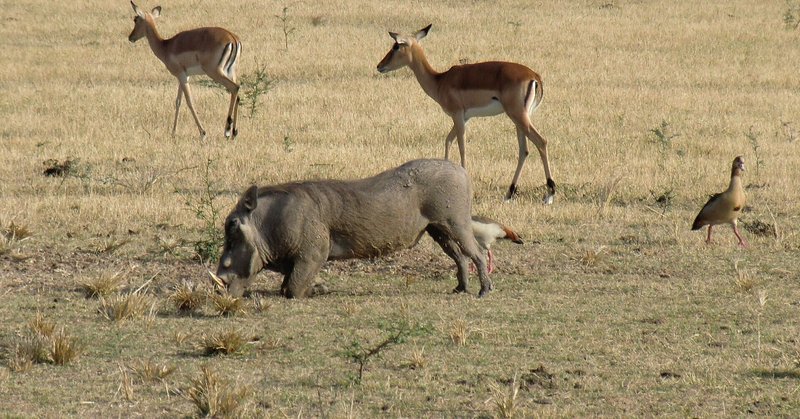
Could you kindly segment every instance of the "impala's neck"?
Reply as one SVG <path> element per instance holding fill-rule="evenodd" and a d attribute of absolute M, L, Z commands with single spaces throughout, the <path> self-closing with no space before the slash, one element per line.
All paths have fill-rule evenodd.
<path fill-rule="evenodd" d="M 429 63 L 422 48 L 419 44 L 414 44 L 412 47 L 412 60 L 409 66 L 423 89 L 429 96 L 438 102 L 438 87 L 436 78 L 440 73 L 433 69 Z"/>
<path fill-rule="evenodd" d="M 152 50 L 155 55 L 163 62 L 165 62 L 166 54 L 166 44 L 165 40 L 161 37 L 156 27 L 155 22 L 151 19 L 147 19 L 145 27 L 145 35 Z"/>

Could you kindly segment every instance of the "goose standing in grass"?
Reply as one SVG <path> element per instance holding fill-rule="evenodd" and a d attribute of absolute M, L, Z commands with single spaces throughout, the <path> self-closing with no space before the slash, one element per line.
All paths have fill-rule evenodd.
<path fill-rule="evenodd" d="M 737 229 L 737 221 L 746 201 L 741 176 L 744 169 L 744 161 L 741 156 L 737 156 L 733 161 L 732 166 L 730 183 L 727 189 L 723 192 L 712 195 L 696 217 L 692 226 L 692 230 L 697 230 L 708 224 L 708 230 L 706 242 L 707 244 L 711 242 L 712 226 L 720 224 L 730 224 L 735 234 L 739 241 L 739 246 L 747 248 L 748 244 Z"/>
<path fill-rule="evenodd" d="M 509 240 L 518 244 L 523 244 L 522 240 L 517 233 L 500 223 L 487 217 L 477 216 L 472 216 L 472 226 L 473 234 L 480 247 L 488 253 L 488 257 L 487 261 L 488 267 L 488 273 L 492 273 L 494 269 L 494 258 L 491 250 L 491 246 L 496 240 L 501 239 Z"/>

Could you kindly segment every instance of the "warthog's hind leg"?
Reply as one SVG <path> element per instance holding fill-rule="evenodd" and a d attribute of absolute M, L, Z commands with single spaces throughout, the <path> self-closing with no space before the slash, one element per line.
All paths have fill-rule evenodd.
<path fill-rule="evenodd" d="M 453 289 L 453 293 L 460 293 L 467 292 L 467 288 L 469 276 L 469 259 L 462 252 L 459 245 L 453 240 L 439 227 L 429 226 L 426 230 L 432 238 L 437 242 L 447 255 L 455 261 L 457 268 L 457 278 L 458 282 L 457 287 Z"/>

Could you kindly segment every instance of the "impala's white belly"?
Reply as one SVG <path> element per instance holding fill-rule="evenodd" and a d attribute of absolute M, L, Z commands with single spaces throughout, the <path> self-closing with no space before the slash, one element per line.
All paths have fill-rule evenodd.
<path fill-rule="evenodd" d="M 473 117 L 486 117 L 498 115 L 504 112 L 502 105 L 499 100 L 493 99 L 487 105 L 480 107 L 476 107 L 470 108 L 465 111 L 465 120 L 469 119 Z"/>

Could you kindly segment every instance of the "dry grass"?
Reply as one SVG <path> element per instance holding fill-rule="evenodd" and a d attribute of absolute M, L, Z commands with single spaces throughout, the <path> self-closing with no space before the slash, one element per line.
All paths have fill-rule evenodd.
<path fill-rule="evenodd" d="M 121 271 L 109 271 L 102 271 L 94 277 L 79 282 L 79 286 L 85 294 L 87 298 L 106 298 L 119 291 L 125 279 Z"/>
<path fill-rule="evenodd" d="M 0 416 L 176 417 L 209 412 L 165 390 L 211 361 L 218 376 L 253 385 L 254 398 L 245 413 L 255 417 L 485 417 L 499 414 L 486 383 L 505 383 L 514 373 L 546 364 L 555 385 L 519 378 L 518 415 L 682 417 L 735 416 L 798 417 L 796 349 L 800 236 L 798 160 L 800 31 L 783 24 L 796 2 L 741 0 L 718 1 L 450 2 L 294 2 L 288 10 L 288 49 L 278 19 L 286 2 L 233 0 L 223 10 L 209 0 L 164 5 L 158 28 L 165 37 L 196 26 L 223 26 L 238 34 L 244 45 L 239 77 L 249 81 L 262 68 L 272 83 L 253 116 L 243 107 L 235 141 L 221 138 L 229 99 L 220 90 L 192 81 L 196 109 L 209 135 L 202 144 L 184 100 L 175 137 L 170 136 L 177 83 L 142 41 L 132 45 L 126 39 L 133 15 L 128 3 L 76 0 L 68 3 L 34 0 L 5 3 L 0 33 L 4 60 L 0 61 L 0 115 L 0 318 L 12 329 L 0 330 L 6 365 L 32 370 L 3 379 Z M 276 296 L 283 276 L 269 273 L 255 277 L 251 299 L 224 305 L 246 308 L 247 316 L 179 316 L 170 297 L 177 282 L 202 284 L 213 265 L 197 262 L 195 244 L 222 230 L 222 220 L 246 187 L 315 178 L 362 178 L 415 158 L 443 156 L 443 142 L 452 122 L 422 90 L 408 69 L 378 75 L 374 66 L 392 45 L 387 31 L 410 32 L 434 23 L 424 43 L 431 65 L 440 71 L 460 62 L 508 60 L 527 64 L 544 77 L 544 100 L 531 119 L 546 139 L 558 192 L 553 206 L 540 205 L 545 180 L 534 148 L 523 171 L 516 201 L 501 203 L 517 161 L 514 125 L 505 117 L 472 119 L 467 130 L 467 168 L 474 185 L 474 211 L 507 223 L 527 239 L 524 247 L 497 243 L 493 248 L 503 269 L 493 276 L 495 292 L 477 301 L 474 275 L 467 295 L 450 295 L 455 282 L 453 263 L 426 237 L 415 249 L 376 260 L 325 264 L 323 276 L 331 292 L 310 300 L 286 301 Z M 740 223 L 751 248 L 739 250 L 728 226 L 715 227 L 713 245 L 704 245 L 705 232 L 689 232 L 692 219 L 709 195 L 726 187 L 732 157 L 745 156 L 748 204 Z M 402 315 L 416 322 L 437 322 L 439 333 L 415 337 L 371 361 L 360 387 L 347 379 L 354 368 L 339 355 L 355 331 L 368 343 L 382 336 L 379 320 Z M 135 321 L 108 322 L 128 309 L 122 296 L 108 295 L 103 316 L 96 315 L 99 301 L 84 299 L 75 282 L 129 269 L 144 277 L 159 274 L 142 293 L 171 309 L 157 315 L 148 301 Z M 38 311 L 89 347 L 65 369 L 29 361 L 51 357 L 12 327 L 27 324 Z M 253 331 L 264 349 L 211 358 L 196 355 L 195 343 L 202 334 L 232 329 Z M 130 370 L 134 402 L 126 402 L 118 367 L 138 358 L 179 367 L 163 384 L 144 386 Z M 206 196 L 220 212 L 213 220 L 200 219 L 192 206 Z M 406 368 L 411 348 L 424 348 L 425 368 Z M 208 300 L 198 313 L 219 311 Z"/>
<path fill-rule="evenodd" d="M 238 387 L 219 377 L 219 374 L 208 366 L 202 366 L 199 377 L 191 378 L 190 387 L 185 391 L 186 396 L 194 405 L 200 417 L 218 417 L 222 418 L 235 417 L 241 417 L 246 410 L 246 400 L 249 395 L 248 388 Z"/>
<path fill-rule="evenodd" d="M 449 332 L 449 335 L 451 342 L 458 346 L 464 346 L 466 345 L 470 335 L 472 332 L 471 328 L 469 324 L 466 320 L 462 319 L 456 319 L 453 323 Z"/>
<path fill-rule="evenodd" d="M 36 317 L 28 323 L 27 330 L 23 331 L 11 345 L 11 349 L 7 355 L 7 365 L 13 372 L 25 372 L 32 368 L 34 364 L 47 363 L 57 365 L 65 365 L 76 359 L 81 354 L 81 345 L 71 336 L 66 332 L 64 326 L 56 330 L 56 324 L 45 319 L 41 313 L 37 313 Z"/>
<path fill-rule="evenodd" d="M 520 416 L 520 408 L 518 399 L 520 388 L 516 373 L 506 389 L 496 383 L 492 382 L 489 387 L 492 395 L 488 401 L 494 406 L 494 417 L 498 418 L 507 419 Z"/>
<path fill-rule="evenodd" d="M 148 313 L 152 314 L 155 304 L 149 296 L 134 292 L 133 293 L 112 295 L 107 298 L 101 298 L 99 311 L 104 318 L 113 321 L 120 321 L 144 317 Z"/>
<path fill-rule="evenodd" d="M 226 292 L 210 292 L 208 295 L 214 309 L 217 314 L 221 316 L 233 316 L 239 314 L 245 314 L 246 310 L 244 302 L 242 298 L 233 297 L 233 296 Z"/>
<path fill-rule="evenodd" d="M 173 293 L 169 296 L 169 300 L 180 313 L 192 313 L 201 308 L 206 302 L 209 291 L 200 287 L 193 283 L 184 281 L 175 286 Z"/>
<path fill-rule="evenodd" d="M 202 336 L 197 346 L 204 354 L 209 356 L 216 355 L 229 355 L 238 353 L 244 349 L 245 345 L 249 343 L 249 339 L 238 330 L 226 330 Z"/>

